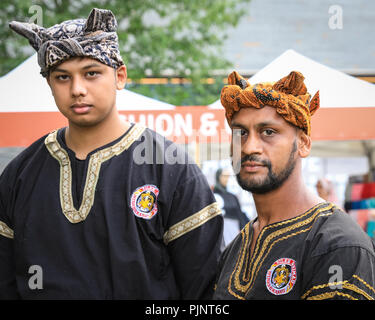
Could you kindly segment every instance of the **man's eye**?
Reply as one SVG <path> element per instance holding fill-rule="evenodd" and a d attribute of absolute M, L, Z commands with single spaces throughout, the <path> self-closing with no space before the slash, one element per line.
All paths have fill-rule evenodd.
<path fill-rule="evenodd" d="M 271 136 L 276 133 L 275 132 L 275 131 L 271 129 L 265 129 L 263 132 L 264 135 L 267 136 Z"/>
<path fill-rule="evenodd" d="M 96 71 L 89 71 L 88 73 L 87 71 L 87 76 L 90 77 L 96 77 L 99 73 Z"/>
<path fill-rule="evenodd" d="M 236 136 L 241 137 L 247 134 L 246 130 L 242 129 L 233 129 L 233 135 Z"/>
<path fill-rule="evenodd" d="M 55 78 L 58 80 L 63 81 L 68 79 L 70 77 L 67 75 L 57 75 Z"/>

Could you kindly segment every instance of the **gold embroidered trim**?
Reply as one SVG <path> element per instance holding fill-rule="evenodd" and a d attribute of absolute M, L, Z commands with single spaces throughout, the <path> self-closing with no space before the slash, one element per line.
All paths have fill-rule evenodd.
<path fill-rule="evenodd" d="M 4 222 L 0 221 L 0 235 L 1 235 L 8 238 L 13 239 L 14 239 L 14 233 L 12 229 L 7 226 Z"/>
<path fill-rule="evenodd" d="M 344 285 L 343 283 L 343 288 L 351 290 L 359 294 L 363 295 L 366 299 L 370 300 L 374 300 L 374 298 L 369 295 L 363 290 L 359 288 L 355 285 L 350 283 L 345 283 Z"/>
<path fill-rule="evenodd" d="M 297 228 L 303 225 L 309 224 L 312 220 L 313 221 L 319 213 L 321 217 L 321 212 L 332 209 L 334 206 L 332 205 L 318 209 L 318 211 L 313 214 L 310 218 L 304 220 L 303 219 L 322 204 L 318 204 L 303 214 L 294 218 L 280 222 L 264 228 L 261 233 L 258 237 L 260 240 L 266 230 L 278 227 L 282 225 L 297 221 L 298 220 L 302 220 L 301 222 L 292 225 L 283 229 L 278 230 L 271 234 L 266 238 L 265 243 L 268 244 L 273 238 L 289 231 Z M 257 245 L 252 258 L 252 263 L 255 258 L 257 252 L 259 249 L 260 241 L 257 241 Z M 257 260 L 258 262 L 265 249 L 264 244 L 260 253 Z M 331 211 L 328 215 L 332 214 Z"/>
<path fill-rule="evenodd" d="M 193 230 L 202 225 L 211 219 L 220 214 L 221 214 L 221 210 L 216 202 L 215 202 L 210 205 L 204 208 L 198 212 L 179 222 L 174 225 L 167 231 L 165 233 L 163 237 L 164 242 L 166 245 L 172 241 Z"/>
<path fill-rule="evenodd" d="M 257 258 L 252 265 L 252 271 L 250 276 L 250 268 L 249 273 L 250 280 L 249 278 L 245 279 L 249 281 L 246 286 L 242 286 L 238 283 L 241 289 L 245 290 L 246 293 L 251 290 L 252 286 L 257 275 L 265 259 L 268 255 L 270 251 L 274 244 L 280 241 L 301 233 L 309 231 L 312 227 L 312 225 L 307 228 L 283 237 L 276 240 L 271 244 L 266 253 L 265 252 L 268 245 L 273 239 L 281 235 L 308 224 L 316 220 L 315 219 L 319 216 L 322 211 L 326 211 L 332 208 L 332 206 L 327 206 L 329 207 L 324 207 L 319 209 L 310 217 L 299 222 L 282 229 L 276 231 L 267 236 L 263 243 L 262 248 Z M 314 210 L 316 210 L 316 206 L 307 212 L 303 217 L 310 213 Z"/>
<path fill-rule="evenodd" d="M 301 296 L 301 299 L 304 299 L 314 290 L 322 289 L 328 287 L 342 285 L 343 288 L 354 291 L 355 292 L 362 295 L 367 299 L 370 300 L 374 300 L 374 298 L 369 295 L 363 290 L 359 288 L 355 285 L 348 282 L 348 280 L 343 281 L 335 282 L 319 285 L 314 286 L 307 291 L 306 293 Z M 359 280 L 364 284 L 368 286 L 369 288 L 373 290 L 368 284 L 357 276 L 353 274 L 353 277 Z M 309 298 L 306 299 L 309 300 Z"/>
<path fill-rule="evenodd" d="M 255 277 L 256 278 L 261 267 L 264 261 L 274 245 L 278 242 L 302 233 L 309 231 L 313 226 L 312 224 L 310 227 L 301 230 L 293 233 L 289 235 L 284 236 L 278 239 L 271 243 L 270 247 L 268 248 L 267 253 L 264 254 L 258 267 L 257 268 L 254 277 L 254 268 L 253 271 L 252 276 L 255 282 Z M 301 227 L 299 226 L 306 224 L 302 222 L 298 224 L 297 225 L 295 228 L 296 228 Z M 254 282 L 253 282 L 247 292 L 251 290 L 254 283 Z M 287 228 L 288 230 L 284 232 L 287 232 L 293 229 L 295 229 L 291 227 L 292 228 Z M 322 209 L 318 211 L 318 213 L 323 210 L 324 209 Z M 314 220 L 314 219 L 316 215 L 313 216 L 314 218 L 310 220 Z M 325 215 L 329 215 L 333 213 L 332 211 L 331 213 Z M 307 219 L 304 221 L 308 221 L 310 219 Z M 263 252 L 264 251 L 263 248 L 262 251 Z M 320 217 L 320 216 L 321 215 L 317 216 Z M 278 233 L 277 236 L 279 235 Z"/>
<path fill-rule="evenodd" d="M 234 296 L 238 299 L 244 300 L 246 299 L 242 296 L 241 296 L 236 293 L 231 289 L 232 285 L 232 278 L 234 278 L 235 286 L 236 290 L 239 282 L 238 277 L 239 279 L 239 275 L 237 274 L 242 268 L 245 257 L 245 254 L 247 258 L 247 252 L 245 251 L 249 251 L 251 250 L 246 250 L 248 246 L 249 240 L 249 228 L 250 224 L 249 223 L 245 225 L 245 226 L 241 231 L 242 244 L 241 245 L 241 252 L 239 256 L 239 259 L 237 259 L 236 265 L 229 279 L 228 286 L 228 291 Z M 246 262 L 246 267 L 247 265 L 247 260 Z M 236 273 L 236 277 L 234 276 Z"/>
<path fill-rule="evenodd" d="M 307 291 L 301 297 L 301 299 L 304 299 L 314 290 L 322 289 L 331 286 L 337 286 L 342 285 L 342 284 L 347 282 L 347 280 L 343 281 L 335 282 L 324 284 L 314 286 Z"/>
<path fill-rule="evenodd" d="M 72 189 L 72 173 L 71 166 L 68 154 L 60 145 L 57 140 L 57 130 L 49 134 L 45 140 L 45 144 L 50 154 L 60 163 L 60 202 L 63 213 L 68 220 L 72 223 L 77 223 L 85 220 L 90 211 L 94 201 L 96 184 L 98 182 L 101 164 L 126 150 L 141 136 L 145 129 L 144 127 L 137 124 L 135 124 L 123 138 L 119 142 L 114 145 L 98 151 L 90 156 L 85 183 L 81 205 L 78 211 L 75 209 L 73 204 Z"/>
<path fill-rule="evenodd" d="M 321 300 L 328 299 L 332 298 L 337 295 L 346 297 L 347 298 L 351 300 L 359 300 L 355 298 L 348 294 L 345 294 L 341 292 L 337 291 L 331 291 L 333 292 L 329 292 L 321 294 L 307 298 L 307 300 Z"/>
<path fill-rule="evenodd" d="M 258 237 L 257 244 L 250 262 L 251 267 L 248 268 L 248 272 L 243 272 L 243 276 L 242 281 L 247 282 L 244 286 L 240 282 L 240 276 L 245 258 L 248 254 L 247 250 L 249 239 L 249 230 L 243 229 L 242 232 L 242 237 L 241 254 L 240 254 L 235 267 L 229 279 L 228 288 L 228 292 L 239 299 L 243 299 L 245 298 L 236 293 L 231 288 L 231 281 L 233 277 L 235 289 L 242 293 L 246 294 L 251 290 L 258 273 L 264 261 L 274 244 L 278 242 L 311 229 L 312 225 L 308 228 L 296 232 L 278 239 L 271 244 L 266 253 L 265 252 L 268 245 L 274 238 L 279 236 L 292 230 L 308 224 L 314 221 L 316 217 L 321 215 L 321 213 L 332 209 L 335 206 L 331 204 L 317 210 L 312 216 L 304 220 L 305 217 L 322 205 L 323 204 L 318 204 L 303 214 L 294 218 L 277 223 L 264 228 Z M 296 221 L 298 220 L 302 220 L 287 227 L 276 231 L 267 236 L 263 243 L 261 250 L 257 258 L 255 258 L 260 245 L 260 240 L 266 230 Z M 323 214 L 326 215 L 330 215 L 334 211 Z M 246 261 L 246 267 L 248 262 Z"/>
<path fill-rule="evenodd" d="M 354 275 L 352 276 L 361 282 L 368 288 L 373 292 L 375 293 L 375 289 L 371 286 L 365 281 L 358 276 L 356 275 Z"/>

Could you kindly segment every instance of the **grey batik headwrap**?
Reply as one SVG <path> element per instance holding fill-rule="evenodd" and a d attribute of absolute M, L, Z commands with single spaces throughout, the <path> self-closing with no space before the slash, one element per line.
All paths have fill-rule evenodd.
<path fill-rule="evenodd" d="M 10 28 L 28 39 L 31 45 L 38 52 L 38 62 L 41 68 L 41 74 L 46 77 L 50 68 L 56 66 L 69 58 L 81 56 L 95 59 L 111 67 L 116 68 L 124 64 L 119 51 L 118 42 L 118 37 L 116 32 L 117 26 L 116 18 L 110 10 L 98 9 L 94 8 L 87 19 L 81 19 L 69 20 L 53 26 L 49 28 L 44 28 L 35 24 L 18 22 L 14 21 L 9 24 Z"/>

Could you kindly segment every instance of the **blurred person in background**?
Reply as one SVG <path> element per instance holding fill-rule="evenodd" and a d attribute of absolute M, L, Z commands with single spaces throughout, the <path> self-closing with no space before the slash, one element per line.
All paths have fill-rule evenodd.
<path fill-rule="evenodd" d="M 335 204 L 338 204 L 338 199 L 336 195 L 333 183 L 329 180 L 325 178 L 321 178 L 317 180 L 316 188 L 317 192 L 320 197 L 329 202 L 331 202 Z"/>
<path fill-rule="evenodd" d="M 216 199 L 222 211 L 224 219 L 224 239 L 225 245 L 228 245 L 235 237 L 238 233 L 246 224 L 249 220 L 246 214 L 241 210 L 241 206 L 237 197 L 237 196 L 227 190 L 228 181 L 231 175 L 232 171 L 228 168 L 221 168 L 216 171 L 216 183 L 213 190 Z"/>

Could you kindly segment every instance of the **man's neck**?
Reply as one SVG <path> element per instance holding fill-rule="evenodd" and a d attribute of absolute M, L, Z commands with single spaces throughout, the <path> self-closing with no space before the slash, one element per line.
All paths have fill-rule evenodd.
<path fill-rule="evenodd" d="M 74 124 L 70 123 L 65 133 L 65 138 L 67 146 L 74 151 L 78 159 L 85 159 L 90 152 L 115 140 L 125 133 L 130 127 L 130 123 L 123 121 L 117 115 L 110 121 L 104 121 L 97 125 L 89 127 L 78 126 Z"/>
<path fill-rule="evenodd" d="M 253 194 L 253 196 L 258 215 L 257 224 L 260 231 L 265 226 L 270 224 L 292 218 L 301 214 L 319 203 L 324 202 L 324 200 L 313 194 L 305 185 L 301 176 L 295 169 L 293 174 L 286 180 L 282 186 L 275 190 L 265 194 Z"/>

